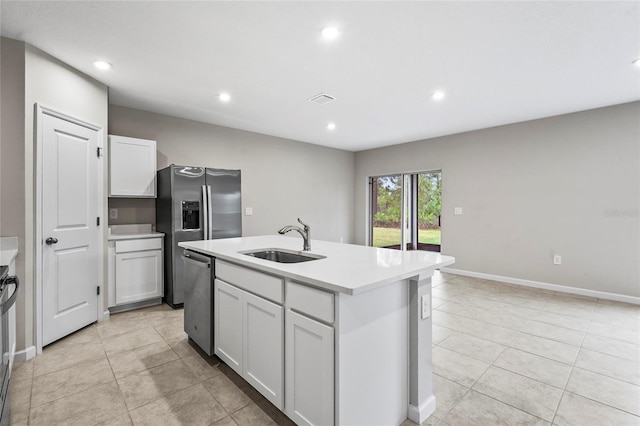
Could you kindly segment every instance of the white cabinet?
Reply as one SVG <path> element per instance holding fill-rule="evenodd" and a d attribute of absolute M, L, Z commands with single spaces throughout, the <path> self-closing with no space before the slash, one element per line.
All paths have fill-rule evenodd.
<path fill-rule="evenodd" d="M 286 299 L 283 278 L 267 274 L 217 259 L 215 265 L 216 278 L 214 283 L 215 341 L 215 354 L 276 406 L 281 409 L 299 425 L 334 425 L 334 364 L 335 352 L 334 337 L 335 297 L 333 293 L 290 281 L 286 281 Z M 281 303 L 285 303 L 287 308 L 286 315 Z"/>
<path fill-rule="evenodd" d="M 110 306 L 119 306 L 163 297 L 163 241 L 161 237 L 155 238 L 132 239 L 117 241 L 110 241 L 109 247 L 110 257 L 110 276 L 114 278 L 110 280 Z"/>
<path fill-rule="evenodd" d="M 278 408 L 283 409 L 284 405 L 284 328 L 283 307 L 264 298 L 241 289 L 235 286 L 255 288 L 270 294 L 282 294 L 282 280 L 271 276 L 216 260 L 216 276 L 221 276 L 231 281 L 233 285 L 219 279 L 214 280 L 214 292 L 215 332 L 214 336 L 215 354 L 253 386 Z M 265 282 L 274 285 L 263 288 L 255 287 L 256 282 Z M 274 289 L 279 282 L 280 289 Z"/>
<path fill-rule="evenodd" d="M 285 413 L 298 425 L 334 425 L 334 328 L 326 325 L 290 310 L 286 314 L 286 346 L 285 361 L 286 395 Z"/>
<path fill-rule="evenodd" d="M 243 377 L 277 407 L 283 410 L 284 406 L 284 381 L 283 350 L 284 337 L 283 307 L 251 294 L 244 292 L 243 315 Z"/>
<path fill-rule="evenodd" d="M 156 198 L 156 141 L 119 136 L 109 135 L 109 197 Z"/>
<path fill-rule="evenodd" d="M 216 279 L 214 285 L 214 310 L 215 314 L 214 349 L 215 354 L 219 357 L 230 367 L 239 374 L 242 375 L 242 366 L 243 316 L 243 300 L 242 302 L 243 291 L 222 281 Z"/>
<path fill-rule="evenodd" d="M 333 327 L 335 302 L 333 293 L 292 282 L 287 280 L 286 293 L 285 344 L 285 372 L 286 382 L 285 393 L 286 397 L 285 414 L 300 425 L 334 425 L 334 364 L 335 352 Z"/>

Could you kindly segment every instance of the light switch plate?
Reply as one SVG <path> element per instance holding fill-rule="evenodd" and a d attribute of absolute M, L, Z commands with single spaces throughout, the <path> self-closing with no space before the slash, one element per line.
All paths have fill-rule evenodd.
<path fill-rule="evenodd" d="M 463 210 L 462 207 L 455 207 L 454 210 L 454 215 L 461 215 L 463 214 Z"/>
<path fill-rule="evenodd" d="M 253 215 L 253 211 L 251 207 L 247 207 L 246 209 L 245 207 L 245 216 L 251 216 Z"/>

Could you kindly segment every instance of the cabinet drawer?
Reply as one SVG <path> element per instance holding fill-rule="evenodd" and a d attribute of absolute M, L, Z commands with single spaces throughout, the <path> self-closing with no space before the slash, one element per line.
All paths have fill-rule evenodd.
<path fill-rule="evenodd" d="M 141 239 L 118 241 L 115 242 L 115 249 L 116 253 L 120 253 L 136 251 L 153 250 L 157 250 L 162 248 L 162 238 L 149 238 L 147 239 Z"/>
<path fill-rule="evenodd" d="M 283 279 L 260 272 L 216 259 L 215 266 L 215 274 L 217 278 L 253 293 L 262 296 L 279 304 L 283 304 Z"/>
<path fill-rule="evenodd" d="M 334 319 L 334 295 L 333 293 L 317 289 L 309 286 L 298 284 L 294 282 L 287 281 L 287 306 L 292 309 L 328 323 L 333 323 Z"/>

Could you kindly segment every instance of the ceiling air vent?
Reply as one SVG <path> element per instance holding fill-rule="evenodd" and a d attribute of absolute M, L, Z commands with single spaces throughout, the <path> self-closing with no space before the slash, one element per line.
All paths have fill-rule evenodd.
<path fill-rule="evenodd" d="M 316 104 L 322 105 L 326 104 L 335 100 L 335 97 L 331 96 L 327 94 L 322 93 L 308 99 L 308 101 L 309 101 Z"/>

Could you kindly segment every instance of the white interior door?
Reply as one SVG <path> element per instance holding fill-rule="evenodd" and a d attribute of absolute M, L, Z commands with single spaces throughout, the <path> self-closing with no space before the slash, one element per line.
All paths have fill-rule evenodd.
<path fill-rule="evenodd" d="M 97 146 L 98 131 L 43 113 L 42 118 L 42 304 L 42 344 L 47 345 L 97 320 L 97 290 L 99 283 L 99 228 L 97 222 L 98 215 L 99 191 Z"/>

